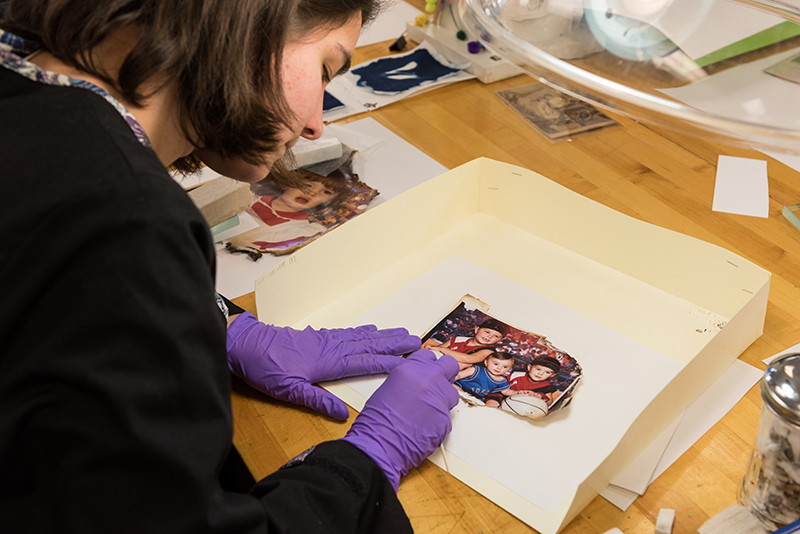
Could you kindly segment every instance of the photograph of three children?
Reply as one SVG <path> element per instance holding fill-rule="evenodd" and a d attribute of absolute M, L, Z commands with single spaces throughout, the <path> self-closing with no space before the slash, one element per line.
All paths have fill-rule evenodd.
<path fill-rule="evenodd" d="M 474 306 L 474 298 L 466 295 L 454 309 L 422 337 L 422 347 L 452 356 L 459 362 L 460 370 L 455 383 L 461 397 L 467 404 L 494 407 L 531 419 L 539 419 L 569 405 L 574 389 L 582 374 L 582 369 L 575 359 L 549 342 L 544 336 L 516 328 L 491 316 Z"/>

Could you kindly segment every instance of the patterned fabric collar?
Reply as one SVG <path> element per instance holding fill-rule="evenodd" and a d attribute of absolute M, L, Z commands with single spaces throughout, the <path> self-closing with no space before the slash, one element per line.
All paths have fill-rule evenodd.
<path fill-rule="evenodd" d="M 102 97 L 113 106 L 126 122 L 136 137 L 142 145 L 152 150 L 152 145 L 144 130 L 128 109 L 106 91 L 96 85 L 64 75 L 46 71 L 24 59 L 39 50 L 39 44 L 11 33 L 0 30 L 0 66 L 12 71 L 31 80 L 50 85 L 76 87 L 87 89 Z"/>

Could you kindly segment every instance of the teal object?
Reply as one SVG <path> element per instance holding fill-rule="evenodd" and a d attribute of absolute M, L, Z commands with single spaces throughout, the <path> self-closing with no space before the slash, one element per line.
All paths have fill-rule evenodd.
<path fill-rule="evenodd" d="M 232 228 L 238 225 L 240 221 L 238 215 L 236 215 L 227 220 L 222 222 L 210 229 L 212 236 L 214 236 L 222 232 Z"/>
<path fill-rule="evenodd" d="M 614 13 L 609 7 L 609 2 L 594 0 L 587 0 L 585 4 L 585 9 L 584 13 L 586 22 L 595 39 L 609 52 L 621 58 L 633 61 L 649 61 L 653 56 L 661 57 L 665 56 L 677 49 L 676 45 L 660 31 L 648 23 Z"/>
<path fill-rule="evenodd" d="M 785 218 L 790 222 L 800 231 L 800 217 L 797 216 L 800 215 L 800 205 L 795 205 L 793 206 L 784 206 L 782 213 Z"/>

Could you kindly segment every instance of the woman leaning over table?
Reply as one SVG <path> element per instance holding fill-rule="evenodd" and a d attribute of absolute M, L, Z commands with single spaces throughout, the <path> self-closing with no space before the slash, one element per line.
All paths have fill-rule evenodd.
<path fill-rule="evenodd" d="M 226 324 L 227 309 L 214 292 L 214 247 L 201 215 L 164 169 L 171 164 L 190 172 L 203 162 L 224 174 L 246 181 L 260 180 L 299 138 L 320 136 L 322 92 L 330 78 L 347 69 L 361 28 L 378 10 L 376 0 L 12 0 L 7 3 L 0 38 L 0 326 L 0 523 L 4 532 L 400 532 L 412 530 L 395 494 L 401 476 L 436 448 L 450 429 L 449 411 L 458 399 L 450 384 L 458 368 L 454 360 L 420 350 L 406 360 L 393 356 L 419 348 L 419 339 L 400 329 L 294 330 L 269 326 L 234 308 Z M 344 376 L 392 371 L 342 440 L 320 444 L 255 485 L 248 494 L 223 492 L 217 478 L 231 445 L 230 370 L 265 393 L 345 420 L 347 407 L 311 384 Z"/>

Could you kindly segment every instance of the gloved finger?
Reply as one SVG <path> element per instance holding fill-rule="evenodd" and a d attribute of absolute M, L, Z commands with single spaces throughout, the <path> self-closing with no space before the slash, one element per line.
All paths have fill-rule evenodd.
<path fill-rule="evenodd" d="M 366 339 L 370 337 L 379 331 L 376 325 L 369 324 L 367 325 L 362 325 L 357 327 L 339 328 L 328 329 L 324 328 L 319 329 L 318 332 L 336 340 L 343 341 Z"/>
<path fill-rule="evenodd" d="M 379 329 L 374 325 L 365 325 L 353 328 L 320 330 L 329 334 L 331 338 L 341 342 L 388 338 L 399 336 L 410 336 L 409 332 L 404 328 L 395 328 Z"/>
<path fill-rule="evenodd" d="M 451 411 L 458 403 L 459 401 L 459 395 L 455 387 L 454 388 L 451 383 L 443 392 L 445 401 Z"/>
<path fill-rule="evenodd" d="M 429 389 L 427 392 L 428 397 L 440 399 L 443 404 L 437 402 L 429 401 L 432 406 L 439 406 L 446 405 L 448 413 L 452 409 L 458 404 L 459 396 L 457 389 L 453 385 L 451 381 L 446 381 L 441 378 L 444 378 L 440 375 L 435 382 L 429 384 Z M 434 365 L 439 366 L 438 361 Z M 437 373 L 437 370 L 432 371 Z"/>
<path fill-rule="evenodd" d="M 460 369 L 460 365 L 452 356 L 446 355 L 442 355 L 436 362 L 442 369 L 449 382 L 453 383 Z"/>
<path fill-rule="evenodd" d="M 437 394 L 442 398 L 450 411 L 458 402 L 458 394 L 452 384 L 460 368 L 459 364 L 455 359 L 448 355 L 442 355 L 438 360 L 432 351 L 425 349 L 421 349 L 410 355 L 407 360 L 416 362 L 440 373 L 443 377 L 447 379 L 447 382 L 436 382 L 431 384 L 431 394 Z"/>
<path fill-rule="evenodd" d="M 454 382 L 455 378 L 459 371 L 460 367 L 457 361 L 452 356 L 444 355 L 437 359 L 434 353 L 429 349 L 420 349 L 409 356 L 407 360 L 425 361 L 434 362 L 441 370 L 450 383 Z"/>
<path fill-rule="evenodd" d="M 435 355 L 431 350 L 425 349 L 421 349 L 411 353 L 407 359 L 409 361 L 431 362 L 435 362 L 437 359 Z"/>
<path fill-rule="evenodd" d="M 344 367 L 341 375 L 337 378 L 342 378 L 365 375 L 388 373 L 406 361 L 399 356 L 383 355 L 364 354 L 362 355 L 352 355 L 342 360 Z"/>
<path fill-rule="evenodd" d="M 420 348 L 420 341 L 418 337 L 404 334 L 388 337 L 378 338 L 342 343 L 336 348 L 336 352 L 344 356 L 351 354 L 361 354 L 365 353 L 394 355 L 405 354 Z"/>
<path fill-rule="evenodd" d="M 436 406 L 443 414 L 447 413 L 455 407 L 459 401 L 459 394 L 455 387 L 451 384 L 446 382 L 438 384 L 435 387 L 431 387 L 427 394 L 428 403 L 432 406 Z"/>
<path fill-rule="evenodd" d="M 298 382 L 292 389 L 289 394 L 287 400 L 291 403 L 307 407 L 322 414 L 341 421 L 347 420 L 349 413 L 345 403 L 330 393 L 320 388 L 305 382 Z"/>

